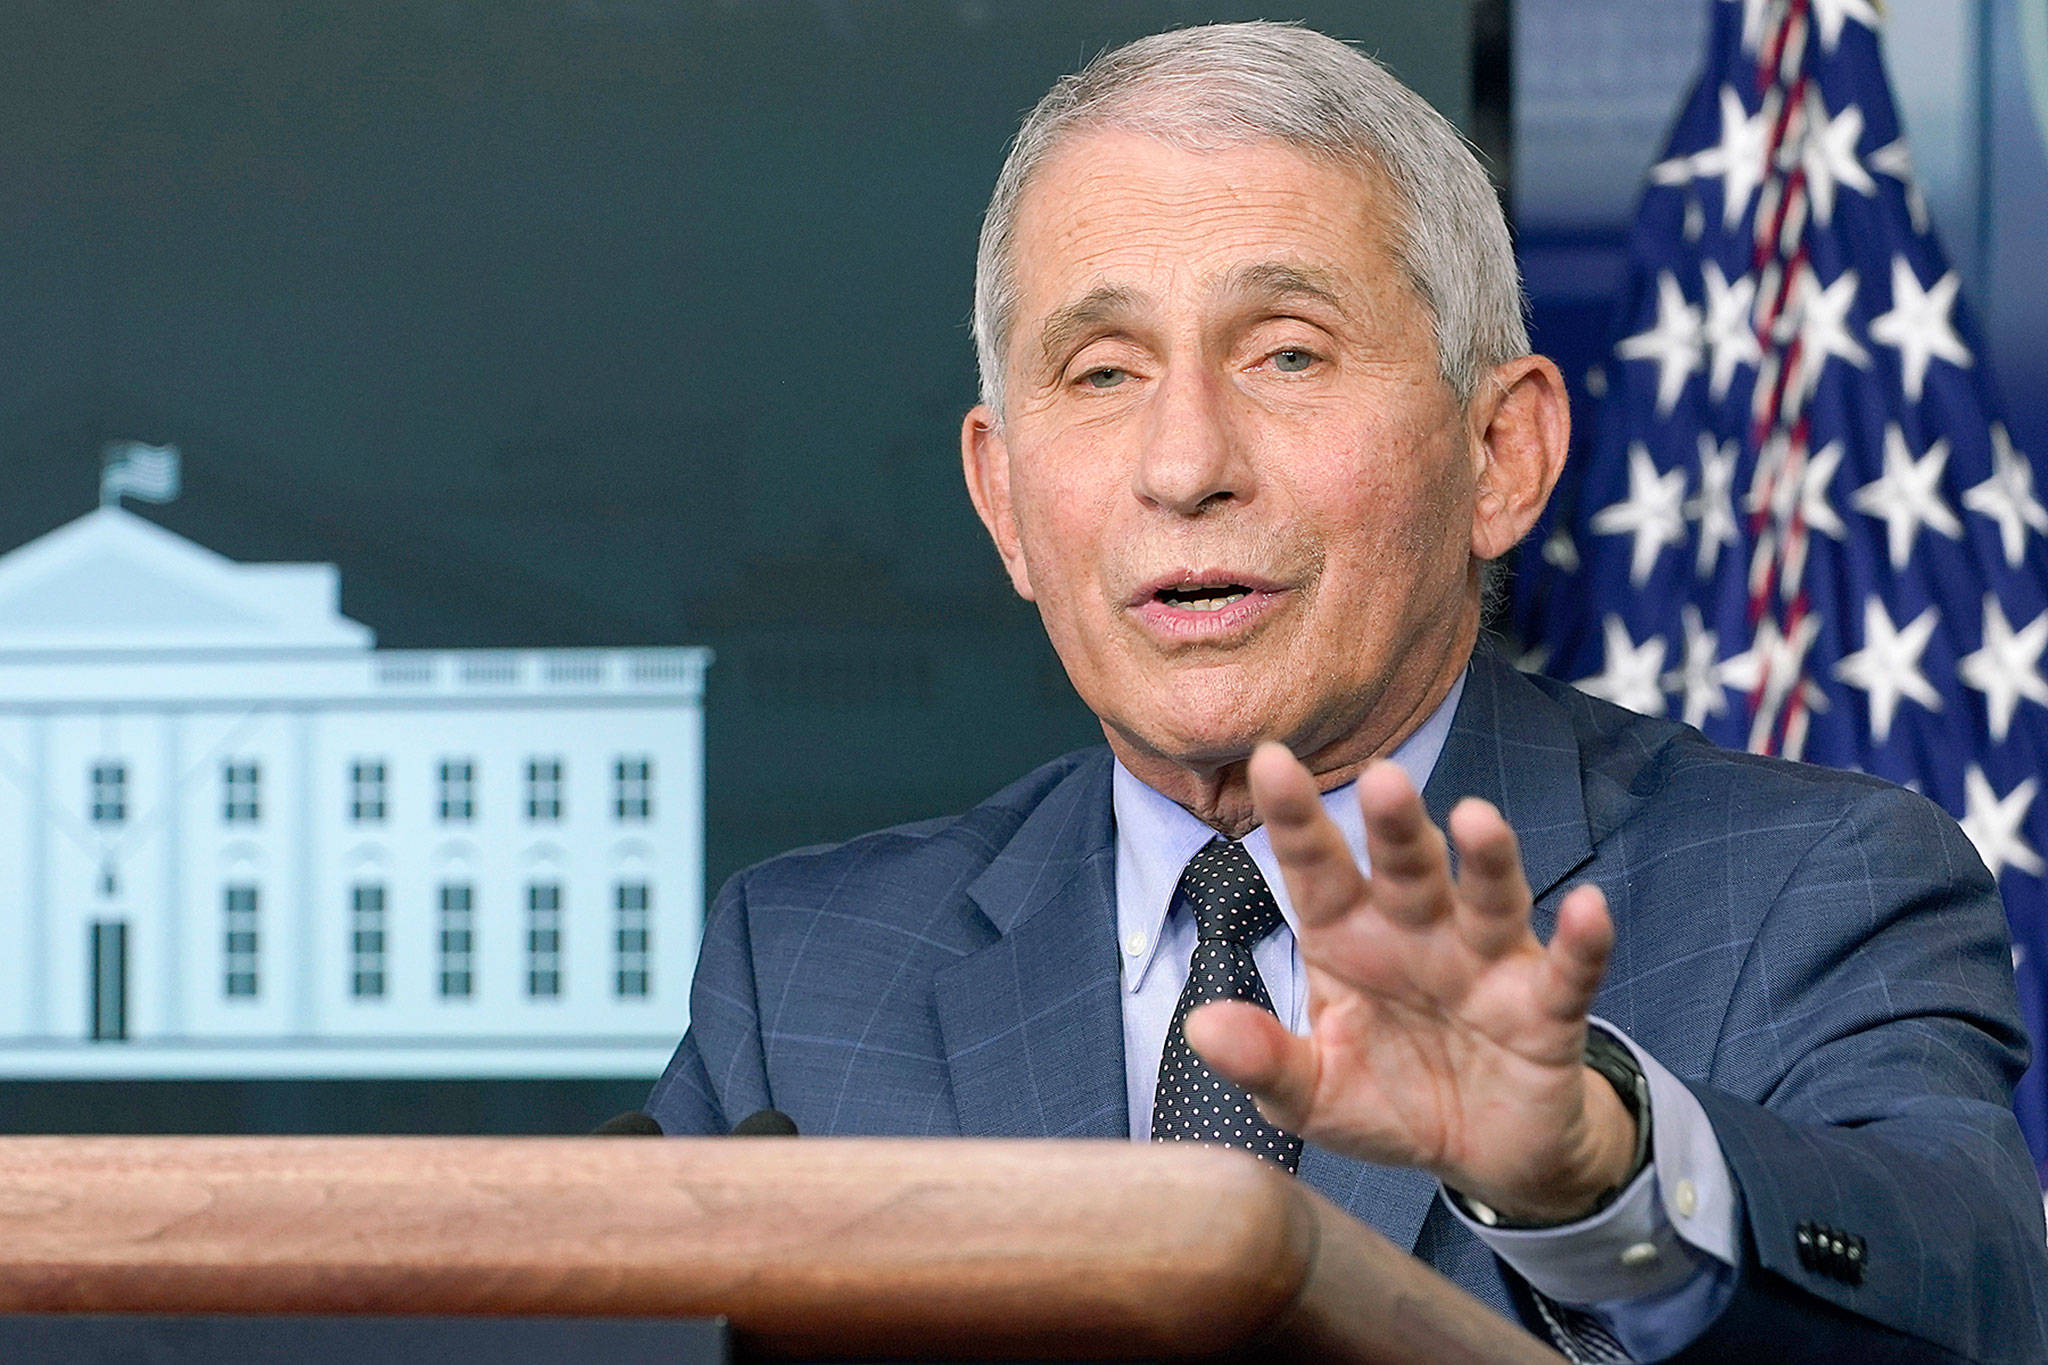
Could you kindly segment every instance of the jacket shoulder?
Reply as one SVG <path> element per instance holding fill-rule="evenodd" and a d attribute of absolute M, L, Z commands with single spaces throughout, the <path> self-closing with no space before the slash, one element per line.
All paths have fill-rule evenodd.
<path fill-rule="evenodd" d="M 800 848 L 766 860 L 734 875 L 719 899 L 738 892 L 755 908 L 790 897 L 807 905 L 818 905 L 822 889 L 834 900 L 845 894 L 867 895 L 879 883 L 913 886 L 923 892 L 968 883 L 995 858 L 1051 792 L 1093 765 L 1108 766 L 1108 749 L 1097 747 L 1068 753 L 1030 772 L 963 813 L 880 829 L 837 843 Z"/>
<path fill-rule="evenodd" d="M 1783 815 L 1789 809 L 1842 812 L 1878 794 L 1896 795 L 1938 814 L 1938 807 L 1880 777 L 1724 748 L 1684 722 L 1643 715 L 1541 675 L 1527 674 L 1523 677 L 1565 711 L 1581 754 L 1589 813 L 1597 830 L 1623 810 L 1637 810 L 1644 802 L 1684 793 L 1695 799 L 1717 800 L 1739 793 L 1747 804 Z"/>

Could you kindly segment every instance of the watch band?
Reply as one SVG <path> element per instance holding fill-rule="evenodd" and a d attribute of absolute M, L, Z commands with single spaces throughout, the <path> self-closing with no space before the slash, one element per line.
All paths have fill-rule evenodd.
<path fill-rule="evenodd" d="M 1636 1137 L 1631 1164 L 1620 1182 L 1601 1194 L 1588 1211 L 1564 1222 L 1526 1221 L 1509 1218 L 1486 1205 L 1446 1186 L 1443 1191 L 1455 1207 L 1483 1226 L 1508 1230 L 1536 1230 L 1561 1226 L 1593 1217 L 1606 1209 L 1626 1190 L 1649 1164 L 1651 1151 L 1651 1109 L 1647 1078 L 1629 1048 L 1618 1039 L 1596 1027 L 1588 1027 L 1582 1062 L 1607 1080 L 1635 1121 Z"/>

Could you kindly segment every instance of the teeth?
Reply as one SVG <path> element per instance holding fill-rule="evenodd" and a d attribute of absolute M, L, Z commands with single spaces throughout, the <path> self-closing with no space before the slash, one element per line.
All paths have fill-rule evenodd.
<path fill-rule="evenodd" d="M 1204 612 L 1217 611 L 1243 599 L 1248 594 L 1240 589 L 1221 596 L 1190 599 L 1179 601 L 1175 604 L 1183 609 Z"/>

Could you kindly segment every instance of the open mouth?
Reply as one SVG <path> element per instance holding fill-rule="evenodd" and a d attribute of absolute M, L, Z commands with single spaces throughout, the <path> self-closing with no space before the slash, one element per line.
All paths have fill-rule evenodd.
<path fill-rule="evenodd" d="M 1289 585 L 1252 575 L 1241 565 L 1212 564 L 1175 569 L 1138 586 L 1126 603 L 1142 626 L 1169 644 L 1232 644 L 1252 638 L 1291 592 Z"/>
<path fill-rule="evenodd" d="M 1158 600 L 1173 608 L 1201 612 L 1209 612 L 1221 610 L 1245 598 L 1252 591 L 1247 585 L 1233 583 L 1190 585 L 1162 588 L 1155 594 Z"/>

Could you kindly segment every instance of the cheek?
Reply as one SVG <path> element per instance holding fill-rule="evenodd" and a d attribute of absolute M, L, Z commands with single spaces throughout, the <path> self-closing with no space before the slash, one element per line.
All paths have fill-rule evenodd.
<path fill-rule="evenodd" d="M 1461 492 L 1459 472 L 1447 471 L 1435 481 L 1405 479 L 1389 470 L 1354 484 L 1333 506 L 1328 541 L 1333 569 L 1340 560 L 1347 568 L 1336 587 L 1339 600 L 1330 604 L 1341 613 L 1380 618 L 1441 612 L 1446 594 L 1460 590 L 1470 550 L 1470 499 Z"/>
<path fill-rule="evenodd" d="M 1099 562 L 1110 550 L 1108 534 L 1095 504 L 1081 491 L 1052 480 L 1038 479 L 1021 484 L 1015 512 L 1020 548 L 1035 601 L 1047 618 L 1048 629 L 1056 629 L 1060 618 L 1071 612 L 1098 575 Z"/>

